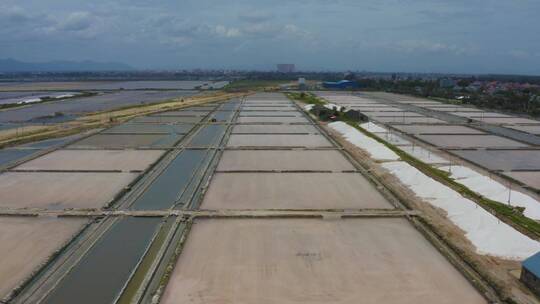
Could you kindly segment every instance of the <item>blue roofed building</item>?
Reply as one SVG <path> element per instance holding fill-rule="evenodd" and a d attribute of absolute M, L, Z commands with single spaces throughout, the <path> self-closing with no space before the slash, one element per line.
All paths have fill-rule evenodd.
<path fill-rule="evenodd" d="M 520 280 L 532 290 L 536 295 L 540 297 L 540 252 L 539 252 L 522 262 L 522 270 Z"/>
<path fill-rule="evenodd" d="M 354 81 L 348 80 L 340 80 L 342 81 L 334 82 L 323 82 L 323 87 L 327 88 L 328 89 L 353 89 L 358 88 L 358 83 Z"/>

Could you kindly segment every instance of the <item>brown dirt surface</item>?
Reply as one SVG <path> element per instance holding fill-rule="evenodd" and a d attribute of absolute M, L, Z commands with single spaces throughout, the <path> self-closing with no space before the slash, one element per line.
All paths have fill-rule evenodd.
<path fill-rule="evenodd" d="M 232 147 L 310 147 L 330 147 L 334 146 L 323 136 L 318 134 L 303 135 L 305 134 L 258 134 L 254 135 L 248 134 L 234 134 L 230 136 L 227 146 Z"/>
<path fill-rule="evenodd" d="M 94 173 L 72 172 L 7 172 L 0 175 L 0 208 L 28 208 L 51 209 L 56 210 L 70 208 L 100 208 L 112 199 L 121 189 L 129 184 L 137 175 L 133 173 Z"/>
<path fill-rule="evenodd" d="M 57 250 L 81 229 L 87 220 L 73 218 L 69 219 L 18 217 L 0 217 L 0 265 L 0 298 L 5 297 L 8 293 L 25 279 L 42 264 Z"/>
<path fill-rule="evenodd" d="M 322 220 L 318 219 L 250 219 L 200 220 L 196 221 L 163 296 L 162 303 L 336 303 L 487 303 L 484 299 L 449 262 L 404 219 L 381 219 Z"/>
<path fill-rule="evenodd" d="M 281 170 L 329 170 L 334 171 L 355 170 L 354 166 L 338 151 L 334 150 L 234 150 L 225 150 L 216 170 L 227 171 L 235 171 L 258 170 L 262 171 Z"/>
<path fill-rule="evenodd" d="M 205 209 L 324 209 L 389 208 L 393 207 L 378 191 L 375 187 L 371 184 L 359 173 L 219 173 L 214 176 L 201 207 Z"/>
<path fill-rule="evenodd" d="M 15 168 L 17 170 L 64 170 L 68 171 L 87 170 L 93 170 L 97 171 L 102 170 L 119 170 L 123 171 L 138 170 L 144 170 L 158 159 L 164 152 L 163 150 L 58 150 L 45 155 L 25 163 Z"/>

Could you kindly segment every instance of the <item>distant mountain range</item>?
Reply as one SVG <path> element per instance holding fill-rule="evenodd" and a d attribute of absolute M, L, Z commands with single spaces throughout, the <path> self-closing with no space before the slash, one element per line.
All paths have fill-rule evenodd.
<path fill-rule="evenodd" d="M 0 72 L 64 72 L 87 71 L 124 71 L 135 70 L 130 66 L 122 63 L 112 62 L 76 61 L 53 61 L 36 63 L 24 62 L 13 59 L 0 59 Z"/>

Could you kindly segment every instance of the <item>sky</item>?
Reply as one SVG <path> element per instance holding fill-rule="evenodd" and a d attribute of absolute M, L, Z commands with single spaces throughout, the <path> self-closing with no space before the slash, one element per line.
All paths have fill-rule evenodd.
<path fill-rule="evenodd" d="M 331 0 L 233 0 L 0 0 L 0 57 L 32 62 L 41 62 L 55 60 L 85 60 L 122 62 L 139 69 L 243 69 L 272 70 L 277 63 L 295 63 L 298 70 L 410 72 L 530 74 L 540 75 L 540 0 Z"/>

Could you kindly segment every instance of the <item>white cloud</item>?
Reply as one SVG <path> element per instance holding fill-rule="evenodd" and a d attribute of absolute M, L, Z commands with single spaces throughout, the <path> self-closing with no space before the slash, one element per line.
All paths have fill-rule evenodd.
<path fill-rule="evenodd" d="M 240 29 L 232 27 L 229 28 L 225 26 L 221 25 L 217 25 L 214 29 L 214 33 L 218 36 L 228 38 L 234 38 L 238 37 L 242 35 Z"/>
<path fill-rule="evenodd" d="M 239 14 L 238 18 L 242 21 L 250 23 L 258 23 L 265 22 L 275 17 L 274 16 L 274 15 L 270 13 L 262 11 L 249 11 L 247 12 L 243 12 Z"/>
<path fill-rule="evenodd" d="M 56 28 L 59 30 L 77 32 L 86 30 L 93 26 L 96 20 L 96 18 L 87 12 L 73 12 L 68 15 L 65 19 L 59 22 Z"/>
<path fill-rule="evenodd" d="M 517 59 L 526 59 L 532 56 L 531 55 L 529 52 L 523 50 L 515 49 L 514 50 L 510 50 L 508 53 L 508 55 Z"/>
<path fill-rule="evenodd" d="M 423 40 L 403 40 L 395 43 L 391 43 L 389 47 L 397 51 L 413 53 L 411 52 L 438 53 L 448 53 L 456 55 L 465 55 L 471 53 L 475 51 L 474 47 L 464 45 L 450 44 L 442 42 L 438 42 Z"/>

